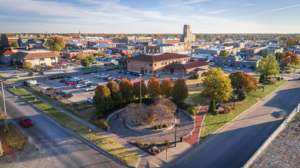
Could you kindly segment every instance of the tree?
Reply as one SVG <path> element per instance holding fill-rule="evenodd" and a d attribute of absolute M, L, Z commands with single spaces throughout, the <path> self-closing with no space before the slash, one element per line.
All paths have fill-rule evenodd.
<path fill-rule="evenodd" d="M 111 93 L 108 87 L 104 85 L 99 85 L 101 86 L 97 86 L 94 97 L 93 98 L 93 103 L 97 110 L 99 110 L 99 112 L 104 112 L 106 110 L 112 109 L 113 107 L 112 99 L 111 97 Z"/>
<path fill-rule="evenodd" d="M 109 89 L 111 93 L 111 97 L 114 103 L 114 106 L 118 106 L 122 104 L 123 101 L 122 100 L 120 89 L 118 83 L 114 81 L 109 81 L 111 82 L 108 82 L 107 86 Z"/>
<path fill-rule="evenodd" d="M 82 60 L 86 58 L 84 57 L 83 53 L 79 52 L 81 53 L 76 54 L 75 58 L 76 56 L 76 60 L 82 61 Z"/>
<path fill-rule="evenodd" d="M 61 49 L 60 44 L 59 46 L 56 42 L 53 47 L 53 50 L 57 51 L 61 51 Z"/>
<path fill-rule="evenodd" d="M 161 94 L 167 98 L 169 98 L 171 96 L 173 88 L 173 84 L 171 80 L 169 78 L 165 78 L 162 82 L 161 89 Z"/>
<path fill-rule="evenodd" d="M 31 69 L 32 69 L 33 66 L 31 62 L 26 62 L 22 64 L 22 67 L 28 70 Z"/>
<path fill-rule="evenodd" d="M 12 42 L 11 45 L 11 47 L 19 47 L 18 43 L 16 42 Z"/>
<path fill-rule="evenodd" d="M 147 87 L 148 85 L 148 96 L 152 99 L 153 99 L 159 95 L 160 95 L 160 84 L 157 78 L 153 77 L 151 77 L 148 82 Z"/>
<path fill-rule="evenodd" d="M 87 55 L 86 57 L 91 63 L 95 62 L 96 59 L 94 55 L 92 54 Z"/>
<path fill-rule="evenodd" d="M 47 39 L 46 46 L 47 47 L 51 50 L 53 49 L 54 44 L 54 40 L 52 38 L 48 38 L 50 39 Z"/>
<path fill-rule="evenodd" d="M 119 85 L 123 101 L 128 102 L 132 99 L 133 95 L 133 87 L 131 83 L 128 79 L 125 79 L 123 78 Z"/>
<path fill-rule="evenodd" d="M 236 91 L 237 94 L 241 88 L 242 90 L 243 85 L 245 81 L 244 78 L 245 78 L 244 75 L 243 71 L 236 71 L 238 72 L 234 72 L 229 75 L 229 77 L 231 81 L 232 88 Z"/>
<path fill-rule="evenodd" d="M 133 95 L 138 98 L 140 97 L 140 82 L 136 82 L 138 83 L 134 83 L 133 86 Z M 141 89 L 142 87 L 141 93 L 141 97 L 145 97 L 147 93 L 147 88 L 144 80 L 142 78 L 141 80 L 141 87 L 142 85 Z"/>
<path fill-rule="evenodd" d="M 223 102 L 225 100 L 227 101 L 230 97 L 232 92 L 231 81 L 228 77 L 225 76 L 223 71 L 219 68 L 211 68 L 204 74 L 205 78 L 203 79 L 203 83 L 201 84 L 204 88 L 202 92 L 202 96 L 211 100 L 219 102 Z"/>
<path fill-rule="evenodd" d="M 256 91 L 258 88 L 258 84 L 256 78 L 255 78 L 249 74 L 248 74 L 244 72 L 242 73 L 244 73 L 244 77 L 243 90 L 248 93 L 251 91 Z"/>
<path fill-rule="evenodd" d="M 219 54 L 219 56 L 228 57 L 229 56 L 226 50 L 221 50 Z"/>
<path fill-rule="evenodd" d="M 216 111 L 216 107 L 215 102 L 216 101 L 212 100 L 210 102 L 209 108 L 209 112 L 212 112 Z"/>
<path fill-rule="evenodd" d="M 261 73 L 261 74 L 265 75 L 265 79 L 269 78 L 268 77 L 268 75 L 275 75 L 279 74 L 280 68 L 277 61 L 275 56 L 273 54 L 269 54 L 266 58 L 261 58 L 261 61 L 259 63 L 256 71 Z"/>
<path fill-rule="evenodd" d="M 294 38 L 290 38 L 286 40 L 286 45 L 290 47 L 291 46 L 293 46 L 297 44 L 299 42 Z"/>
<path fill-rule="evenodd" d="M 285 62 L 287 64 L 291 63 L 292 64 L 299 64 L 299 58 L 297 54 L 290 52 L 286 52 L 282 54 L 280 58 L 281 63 L 282 62 Z"/>
<path fill-rule="evenodd" d="M 186 83 L 183 79 L 180 79 L 176 80 L 176 81 L 172 90 L 172 94 L 173 100 L 178 104 L 176 105 L 180 105 L 188 96 L 189 95 L 188 90 Z"/>
<path fill-rule="evenodd" d="M 259 83 L 264 83 L 265 79 L 265 76 L 261 74 L 259 79 Z"/>
<path fill-rule="evenodd" d="M 87 59 L 83 59 L 81 62 L 82 66 L 88 67 L 89 65 L 90 67 L 90 61 Z"/>
<path fill-rule="evenodd" d="M 63 38 L 55 36 L 54 39 L 54 43 L 55 43 L 59 44 L 61 48 L 64 48 L 65 46 Z"/>

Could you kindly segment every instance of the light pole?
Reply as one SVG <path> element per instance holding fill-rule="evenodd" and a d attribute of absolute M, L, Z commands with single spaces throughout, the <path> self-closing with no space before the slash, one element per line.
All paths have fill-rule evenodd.
<path fill-rule="evenodd" d="M 5 96 L 3 88 L 3 81 L 1 81 L 1 86 L 3 97 L 3 107 L 5 115 L 5 132 L 9 131 L 8 125 L 7 122 L 7 118 L 6 107 L 5 100 Z"/>
<path fill-rule="evenodd" d="M 143 74 L 140 74 L 140 102 L 142 105 L 141 94 L 141 88 L 142 90 L 141 85 L 141 75 Z"/>
<path fill-rule="evenodd" d="M 182 68 L 182 79 L 183 77 L 184 72 Z"/>
<path fill-rule="evenodd" d="M 95 73 L 91 73 L 92 75 L 92 85 L 93 83 L 93 74 Z"/>
<path fill-rule="evenodd" d="M 177 125 L 180 129 L 180 124 L 175 123 L 175 146 L 176 148 L 176 144 L 177 132 Z"/>

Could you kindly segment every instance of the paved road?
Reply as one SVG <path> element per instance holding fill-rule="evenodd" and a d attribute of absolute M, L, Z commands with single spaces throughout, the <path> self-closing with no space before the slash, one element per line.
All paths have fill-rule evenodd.
<path fill-rule="evenodd" d="M 98 148 L 96 148 L 88 142 L 83 139 L 76 134 L 66 129 L 54 121 L 44 114 L 36 110 L 20 99 L 5 91 L 6 97 L 6 101 L 7 113 L 10 120 L 20 127 L 21 131 L 25 133 L 25 134 L 37 147 L 41 151 L 59 167 L 71 168 L 76 167 L 105 167 L 109 168 L 124 167 L 109 158 L 98 152 L 102 151 Z M 34 122 L 34 126 L 27 128 L 25 128 L 19 123 L 18 118 L 22 116 L 29 116 L 32 120 Z M 0 106 L 2 110 L 3 104 L 2 94 L 1 92 L 0 101 Z M 38 165 L 35 166 L 39 167 Z"/>
<path fill-rule="evenodd" d="M 186 167 L 209 168 L 238 168 L 243 166 L 246 161 L 250 158 L 259 147 L 278 126 L 282 121 L 283 117 L 294 109 L 294 106 L 298 104 L 300 99 L 300 80 L 291 80 L 286 84 L 263 100 L 247 112 L 225 127 L 191 151 L 174 163 L 165 167 L 179 168 Z M 297 79 L 300 76 L 294 75 L 286 75 L 284 76 Z"/>

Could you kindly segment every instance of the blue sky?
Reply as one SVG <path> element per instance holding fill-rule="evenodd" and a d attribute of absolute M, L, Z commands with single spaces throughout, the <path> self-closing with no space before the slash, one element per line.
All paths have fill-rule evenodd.
<path fill-rule="evenodd" d="M 24 33 L 33 32 L 72 33 L 80 31 L 83 33 L 182 33 L 183 25 L 190 24 L 193 33 L 300 33 L 300 22 L 298 17 L 300 14 L 300 0 L 201 0 L 0 0 L 0 33 Z"/>

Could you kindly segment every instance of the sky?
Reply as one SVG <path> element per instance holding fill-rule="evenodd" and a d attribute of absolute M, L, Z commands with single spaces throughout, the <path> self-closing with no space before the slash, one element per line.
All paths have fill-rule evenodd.
<path fill-rule="evenodd" d="M 288 33 L 300 33 L 300 22 L 298 16 L 300 16 L 300 0 L 197 0 L 0 0 L 0 33 L 44 33 L 47 31 L 51 33 L 76 33 L 80 31 L 82 33 L 111 33 L 115 34 L 128 33 L 132 34 L 149 33 L 183 33 L 183 25 L 189 24 L 193 33 Z"/>

